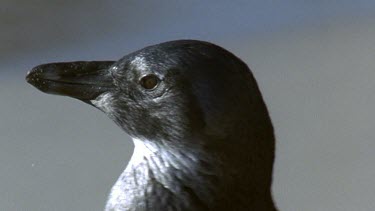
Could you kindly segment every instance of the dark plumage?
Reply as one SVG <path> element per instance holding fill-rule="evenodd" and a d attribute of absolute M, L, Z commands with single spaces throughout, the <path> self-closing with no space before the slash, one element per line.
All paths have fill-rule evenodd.
<path fill-rule="evenodd" d="M 130 54 L 117 61 L 107 61 L 56 63 L 47 64 L 36 67 L 28 74 L 27 81 L 44 92 L 69 96 L 79 99 L 102 110 L 133 138 L 135 145 L 135 150 L 132 158 L 127 167 L 113 187 L 106 206 L 106 210 L 263 210 L 276 210 L 271 194 L 272 172 L 274 157 L 274 132 L 269 115 L 256 82 L 247 65 L 231 53 L 224 49 L 211 43 L 192 40 L 178 40 L 150 46 Z"/>

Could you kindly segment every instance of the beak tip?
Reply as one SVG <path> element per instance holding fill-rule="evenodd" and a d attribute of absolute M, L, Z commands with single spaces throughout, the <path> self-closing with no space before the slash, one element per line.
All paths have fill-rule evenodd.
<path fill-rule="evenodd" d="M 27 72 L 25 79 L 29 84 L 32 84 L 34 77 L 33 76 L 34 74 L 32 73 L 35 73 L 31 70 Z"/>
<path fill-rule="evenodd" d="M 25 76 L 26 81 L 30 83 L 30 81 L 32 78 L 32 71 L 31 70 L 27 72 L 26 77 Z"/>
<path fill-rule="evenodd" d="M 25 79 L 28 83 L 35 86 L 35 83 L 38 76 L 37 68 L 35 68 L 31 69 L 31 70 L 27 72 Z"/>

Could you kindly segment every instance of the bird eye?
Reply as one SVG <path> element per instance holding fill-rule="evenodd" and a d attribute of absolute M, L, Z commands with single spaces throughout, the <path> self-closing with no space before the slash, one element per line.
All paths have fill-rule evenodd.
<path fill-rule="evenodd" d="M 149 75 L 147 75 L 141 78 L 140 83 L 142 87 L 149 90 L 153 89 L 157 86 L 159 82 L 159 78 L 155 75 L 151 74 Z"/>

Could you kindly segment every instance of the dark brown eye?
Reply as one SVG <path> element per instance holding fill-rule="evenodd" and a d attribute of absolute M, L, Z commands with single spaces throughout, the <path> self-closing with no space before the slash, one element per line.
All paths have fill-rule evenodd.
<path fill-rule="evenodd" d="M 158 77 L 152 74 L 148 75 L 147 75 L 142 78 L 141 77 L 140 84 L 141 84 L 143 88 L 150 90 L 155 88 L 158 85 L 159 81 Z"/>

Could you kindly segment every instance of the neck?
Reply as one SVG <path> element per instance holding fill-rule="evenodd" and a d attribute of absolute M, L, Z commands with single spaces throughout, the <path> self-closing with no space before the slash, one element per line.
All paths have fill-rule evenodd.
<path fill-rule="evenodd" d="M 106 210 L 165 210 L 169 207 L 173 210 L 234 210 L 252 209 L 263 210 L 276 210 L 273 205 L 269 186 L 267 191 L 259 190 L 256 183 L 251 184 L 238 169 L 223 164 L 223 161 L 205 153 L 200 149 L 188 150 L 184 150 L 158 145 L 153 142 L 145 140 L 133 139 L 135 147 L 133 155 L 126 168 L 112 189 L 106 206 Z"/>

